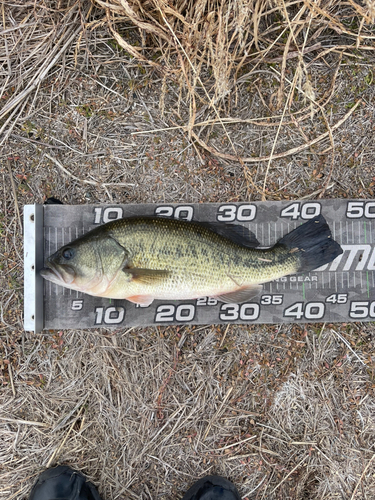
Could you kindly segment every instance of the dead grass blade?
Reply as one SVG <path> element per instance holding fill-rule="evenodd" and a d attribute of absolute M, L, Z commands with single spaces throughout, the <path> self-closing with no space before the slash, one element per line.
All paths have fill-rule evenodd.
<path fill-rule="evenodd" d="M 7 166 L 11 183 L 13 195 L 13 198 L 17 215 L 19 225 L 19 229 L 21 234 L 23 233 L 23 227 L 20 214 L 18 203 L 16 190 L 14 182 L 13 175 L 9 160 L 7 160 Z"/>
<path fill-rule="evenodd" d="M 277 159 L 284 158 L 298 153 L 320 142 L 329 136 L 334 131 L 340 128 L 360 105 L 362 101 L 358 100 L 344 116 L 344 117 L 330 127 L 330 130 L 307 142 L 301 145 L 284 152 L 273 154 L 272 158 Z M 212 154 L 227 160 L 236 161 L 236 157 L 232 155 L 221 153 L 208 145 L 203 141 L 193 132 L 192 135 L 199 145 Z M 267 161 L 271 158 L 271 155 L 259 157 L 249 157 L 241 158 L 242 162 L 251 164 L 252 163 L 257 163 Z"/>
<path fill-rule="evenodd" d="M 98 187 L 106 188 L 112 186 L 123 187 L 130 186 L 134 186 L 134 184 L 130 183 L 104 183 L 97 181 L 93 180 L 81 179 L 76 176 L 70 172 L 55 158 L 54 158 L 46 153 L 45 152 L 45 156 L 50 160 L 67 175 L 75 180 L 80 183 L 86 184 Z"/>
<path fill-rule="evenodd" d="M 375 458 L 375 452 L 367 463 L 355 487 L 351 496 L 350 500 L 354 500 L 356 495 L 356 493 L 371 464 L 372 462 Z"/>
<path fill-rule="evenodd" d="M 42 8 L 40 13 L 36 13 L 36 20 L 29 29 L 22 33 L 22 40 L 26 39 L 29 45 L 27 55 L 18 68 L 14 68 L 9 61 L 10 56 L 16 57 L 17 42 L 9 53 L 6 54 L 10 74 L 5 90 L 13 85 L 19 90 L 8 100 L 0 112 L 0 120 L 3 118 L 40 85 L 54 65 L 60 60 L 82 29 L 80 22 L 77 2 L 75 3 L 62 18 L 58 25 L 52 25 L 49 33 L 43 33 L 43 41 L 40 43 L 40 29 L 46 30 L 46 26 L 43 26 L 45 19 L 40 19 L 38 15 L 46 15 Z M 21 30 L 26 21 L 24 18 L 20 23 L 18 28 Z M 5 18 L 5 13 L 3 16 L 4 29 L 6 29 Z M 25 78 L 29 73 L 30 79 Z M 25 64 L 32 65 L 26 68 Z M 19 73 L 22 67 L 22 75 Z"/>

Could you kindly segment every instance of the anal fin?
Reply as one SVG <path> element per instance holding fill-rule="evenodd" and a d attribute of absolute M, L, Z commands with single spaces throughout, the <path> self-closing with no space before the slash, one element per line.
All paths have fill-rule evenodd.
<path fill-rule="evenodd" d="M 215 296 L 219 300 L 225 303 L 242 303 L 248 300 L 254 299 L 256 297 L 260 294 L 263 288 L 262 285 L 255 284 L 253 285 L 248 285 L 240 288 L 232 292 L 227 293 Z"/>
<path fill-rule="evenodd" d="M 154 298 L 154 297 L 147 295 L 137 295 L 129 297 L 128 297 L 125 299 L 135 304 L 138 304 L 144 306 L 148 306 L 153 302 Z"/>

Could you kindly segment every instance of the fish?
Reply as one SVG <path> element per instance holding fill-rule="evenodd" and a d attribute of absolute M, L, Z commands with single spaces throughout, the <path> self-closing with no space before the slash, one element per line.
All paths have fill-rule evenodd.
<path fill-rule="evenodd" d="M 154 300 L 177 300 L 196 299 L 200 297 L 214 297 L 225 303 L 241 303 L 256 297 L 261 291 L 264 283 L 295 273 L 308 272 L 332 261 L 344 251 L 333 238 L 329 227 L 324 217 L 320 214 L 285 235 L 271 248 L 258 248 L 259 242 L 253 233 L 244 226 L 222 223 L 204 223 L 161 217 L 130 217 L 111 221 L 96 228 L 59 249 L 46 259 L 46 267 L 39 272 L 45 279 L 62 286 L 94 296 L 125 300 L 148 307 Z"/>

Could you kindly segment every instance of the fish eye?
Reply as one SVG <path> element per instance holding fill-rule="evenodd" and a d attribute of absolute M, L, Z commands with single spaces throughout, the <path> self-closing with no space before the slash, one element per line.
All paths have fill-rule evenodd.
<path fill-rule="evenodd" d="M 75 253 L 74 249 L 68 247 L 63 250 L 62 255 L 64 259 L 69 260 L 74 257 Z"/>

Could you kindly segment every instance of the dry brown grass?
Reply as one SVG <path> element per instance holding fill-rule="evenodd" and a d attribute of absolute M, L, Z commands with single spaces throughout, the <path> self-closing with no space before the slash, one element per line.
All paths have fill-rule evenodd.
<path fill-rule="evenodd" d="M 240 162 L 250 192 L 257 191 L 266 200 L 266 185 L 271 163 L 278 158 L 289 157 L 329 138 L 331 150 L 331 169 L 321 192 L 321 197 L 330 183 L 333 168 L 335 146 L 333 134 L 346 120 L 331 124 L 326 115 L 334 91 L 336 78 L 344 56 L 358 58 L 359 51 L 368 54 L 374 52 L 373 2 L 369 0 L 363 5 L 352 0 L 345 4 L 337 0 L 331 0 L 317 4 L 308 0 L 301 2 L 242 0 L 223 0 L 215 3 L 205 0 L 196 2 L 151 0 L 143 2 L 132 0 L 93 0 L 93 5 L 88 0 L 46 1 L 34 6 L 30 4 L 13 6 L 2 0 L 4 44 L 2 55 L 4 83 L 1 96 L 6 103 L 0 113 L 2 142 L 6 141 L 18 120 L 24 123 L 30 112 L 25 116 L 26 105 L 32 110 L 40 87 L 52 68 L 57 68 L 57 81 L 64 78 L 65 56 L 74 45 L 74 63 L 90 31 L 107 26 L 116 44 L 126 52 L 119 52 L 125 58 L 129 57 L 147 71 L 157 70 L 163 81 L 158 105 L 164 115 L 168 81 L 178 85 L 178 103 L 170 118 L 201 148 L 221 159 Z M 273 88 L 262 99 L 269 112 L 255 120 L 262 127 L 278 127 L 272 147 L 268 154 L 246 156 L 234 142 L 230 129 L 244 118 L 232 115 L 240 100 L 241 86 L 255 82 L 259 73 L 265 75 L 265 66 L 269 68 Z M 291 123 L 300 139 L 298 146 L 281 151 L 277 147 L 280 129 Z M 324 131 L 312 140 L 303 132 L 304 122 L 315 117 L 324 120 Z M 256 186 L 248 164 L 268 162 L 262 187 Z M 322 86 L 316 85 L 313 68 L 320 64 L 326 64 L 332 71 Z M 224 146 L 215 144 L 203 136 L 214 130 L 226 137 Z"/>
<path fill-rule="evenodd" d="M 215 2 L 204 0 L 193 2 L 178 0 L 169 3 L 161 0 L 150 0 L 143 2 L 132 0 L 93 0 L 107 12 L 105 18 L 97 23 L 106 23 L 117 42 L 138 61 L 145 62 L 179 83 L 188 90 L 192 103 L 192 109 L 196 109 L 195 100 L 204 100 L 206 105 L 211 107 L 234 90 L 238 79 L 250 68 L 250 74 L 263 62 L 282 61 L 282 76 L 277 96 L 277 107 L 280 108 L 284 97 L 285 75 L 287 61 L 293 58 L 298 59 L 297 78 L 299 89 L 305 93 L 306 97 L 314 101 L 314 93 L 307 66 L 303 59 L 304 54 L 314 52 L 314 59 L 318 60 L 331 51 L 339 52 L 351 48 L 364 48 L 372 50 L 374 37 L 371 28 L 374 5 L 369 0 L 365 7 L 353 1 L 344 6 L 340 1 L 332 0 L 316 4 L 308 0 L 299 2 L 240 0 L 222 0 Z M 318 40 L 320 35 L 327 30 L 347 36 L 348 44 L 345 48 L 336 43 L 322 50 L 322 45 Z M 125 22 L 138 28 L 142 43 L 121 33 Z M 95 21 L 90 27 L 95 27 Z"/>
<path fill-rule="evenodd" d="M 343 9 L 342 1 L 332 0 L 317 4 L 308 0 L 301 2 L 242 0 L 223 0 L 214 3 L 209 0 L 201 0 L 197 2 L 175 1 L 171 4 L 160 0 L 141 2 L 134 0 L 95 0 L 106 12 L 105 21 L 118 44 L 137 60 L 157 69 L 164 77 L 178 82 L 181 92 L 187 92 L 189 104 L 189 119 L 185 129 L 206 151 L 222 158 L 239 161 L 243 166 L 245 176 L 250 188 L 258 190 L 246 164 L 262 161 L 268 162 L 262 189 L 262 199 L 266 200 L 266 185 L 270 165 L 275 156 L 275 150 L 280 129 L 286 120 L 296 122 L 295 113 L 301 110 L 301 104 L 292 106 L 296 97 L 303 97 L 302 104 L 309 106 L 311 119 L 317 112 L 323 116 L 327 132 L 316 139 L 316 143 L 329 136 L 333 152 L 330 173 L 320 194 L 323 195 L 330 182 L 334 161 L 334 138 L 324 110 L 330 99 L 319 99 L 312 83 L 312 75 L 304 58 L 305 53 L 313 55 L 315 61 L 323 60 L 331 51 L 340 54 L 354 49 L 374 50 L 374 36 L 372 28 L 373 4 L 368 3 L 367 9 L 352 1 Z M 275 124 L 278 128 L 270 154 L 265 157 L 250 158 L 241 156 L 221 118 L 223 109 L 230 108 L 232 102 L 237 99 L 237 84 L 244 78 L 248 79 L 255 74 L 262 63 L 270 63 L 281 60 L 278 88 L 270 97 L 269 109 L 277 111 L 283 108 L 283 112 Z M 202 109 L 213 112 L 216 123 L 221 125 L 222 131 L 228 138 L 230 154 L 217 150 L 199 137 L 195 129 L 197 115 L 202 114 Z M 326 30 L 343 35 L 347 38 L 346 44 L 336 43 L 324 46 L 317 41 Z M 128 22 L 139 29 L 141 42 L 125 38 L 116 26 Z M 288 64 L 293 57 L 292 70 L 294 77 L 288 80 L 286 75 Z M 290 156 L 297 151 L 293 149 L 280 154 Z M 303 147 L 310 147 L 311 141 L 305 140 Z M 164 94 L 160 102 L 164 112 Z"/>
<path fill-rule="evenodd" d="M 313 198 L 318 196 L 374 198 L 374 37 L 374 26 L 368 23 L 372 2 L 340 2 L 252 3 L 242 22 L 241 40 L 224 62 L 228 38 L 235 33 L 235 18 L 230 16 L 220 21 L 217 14 L 207 17 L 208 4 L 188 2 L 183 20 L 176 17 L 180 4 L 154 3 L 140 2 L 136 15 L 162 29 L 165 37 L 133 28 L 135 24 L 112 11 L 86 1 L 3 2 L 1 59 L 0 250 L 0 499 L 25 499 L 37 475 L 49 464 L 67 463 L 85 472 L 98 486 L 103 499 L 178 498 L 195 479 L 212 472 L 231 478 L 249 500 L 374 499 L 374 404 L 374 324 L 283 326 L 214 326 L 147 329 L 46 332 L 36 335 L 22 331 L 23 279 L 22 234 L 17 208 L 53 195 L 68 203 L 111 203 L 237 201 L 262 198 L 287 199 Z M 187 25 L 198 19 L 194 4 L 207 10 L 190 33 Z M 133 47 L 135 55 L 120 45 L 115 33 Z M 199 29 L 212 29 L 212 40 L 202 39 Z M 194 34 L 196 45 L 185 46 L 185 38 Z M 222 65 L 209 68 L 216 53 Z M 180 42 L 194 67 L 190 65 L 176 38 Z M 224 31 L 225 23 L 231 23 L 232 31 Z M 147 61 L 136 60 L 137 53 Z"/>
<path fill-rule="evenodd" d="M 324 499 L 349 498 L 357 487 L 356 499 L 373 497 L 375 418 L 374 387 L 362 365 L 328 328 L 304 331 L 293 326 L 272 328 L 258 333 L 255 328 L 233 327 L 228 328 L 225 342 L 220 348 L 224 327 L 137 330 L 112 332 L 100 331 L 29 335 L 20 343 L 18 334 L 8 341 L 8 350 L 13 343 L 8 359 L 16 368 L 16 395 L 12 398 L 10 385 L 4 387 L 0 424 L 2 433 L 1 498 L 24 498 L 37 474 L 50 464 L 68 463 L 84 472 L 98 485 L 103 498 L 175 498 L 181 496 L 192 482 L 205 474 L 218 473 L 230 478 L 238 485 L 242 495 L 255 499 Z M 374 347 L 373 328 L 354 330 L 361 340 L 366 339 L 368 352 Z M 357 353 L 366 361 L 366 355 L 357 348 Z"/>

